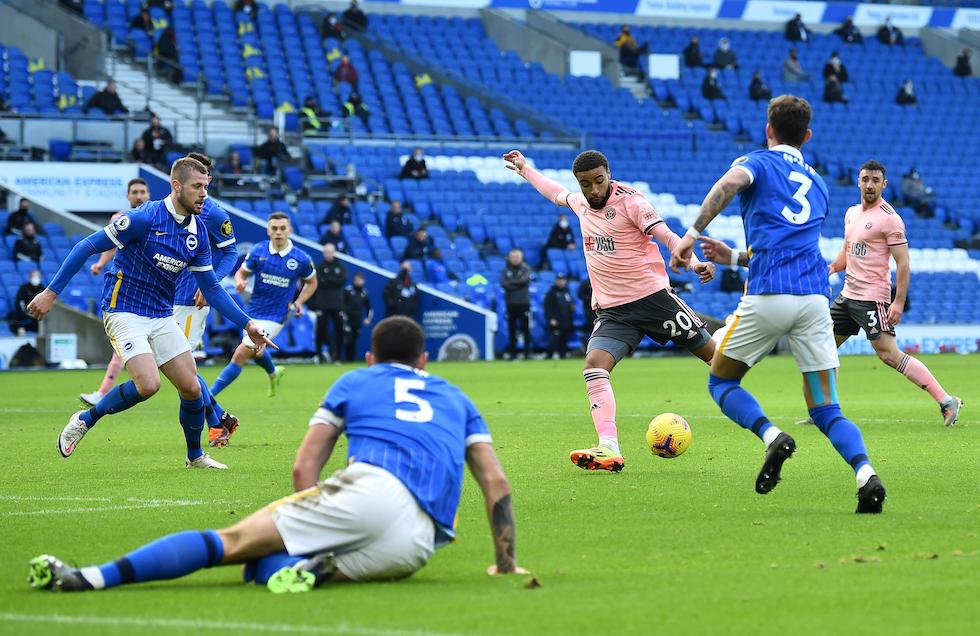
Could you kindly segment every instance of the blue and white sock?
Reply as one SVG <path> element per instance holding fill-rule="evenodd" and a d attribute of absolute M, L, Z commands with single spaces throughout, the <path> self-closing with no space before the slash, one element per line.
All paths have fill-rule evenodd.
<path fill-rule="evenodd" d="M 724 414 L 740 426 L 756 434 L 764 443 L 768 447 L 782 432 L 778 427 L 774 426 L 765 415 L 756 399 L 747 391 L 740 386 L 740 380 L 723 379 L 709 373 L 708 389 L 711 395 Z"/>
<path fill-rule="evenodd" d="M 126 410 L 145 400 L 139 393 L 134 382 L 130 380 L 114 387 L 93 407 L 81 414 L 80 418 L 88 428 L 93 427 L 101 417 Z"/>
<path fill-rule="evenodd" d="M 220 563 L 224 555 L 224 547 L 220 537 L 216 531 L 187 531 L 169 535 L 153 541 L 117 560 L 102 565 L 81 568 L 79 573 L 96 589 L 103 589 L 125 584 L 177 578 L 204 568 L 212 567 Z"/>
<path fill-rule="evenodd" d="M 212 397 L 216 396 L 236 379 L 242 373 L 242 367 L 233 362 L 230 362 L 221 372 L 213 385 L 210 387 L 209 392 Z"/>

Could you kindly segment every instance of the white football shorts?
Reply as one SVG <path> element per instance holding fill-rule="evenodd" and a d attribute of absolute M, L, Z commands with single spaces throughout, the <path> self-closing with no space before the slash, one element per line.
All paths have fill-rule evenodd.
<path fill-rule="evenodd" d="M 308 555 L 328 551 L 334 553 L 339 572 L 353 581 L 390 580 L 408 577 L 425 565 L 434 553 L 435 526 L 432 520 L 419 506 L 412 494 L 402 482 L 386 470 L 366 463 L 355 462 L 313 487 L 286 497 L 270 505 L 276 526 L 287 550 L 292 555 Z"/>
<path fill-rule="evenodd" d="M 124 364 L 134 356 L 152 352 L 158 367 L 183 353 L 191 350 L 187 340 L 172 317 L 149 318 L 126 312 L 106 312 L 103 317 L 105 330 L 112 345 Z"/>
<path fill-rule="evenodd" d="M 787 336 L 794 356 L 801 373 L 839 368 L 839 361 L 828 300 L 824 295 L 746 295 L 742 297 L 731 321 L 713 334 L 719 353 L 752 366 L 771 352 L 782 336 Z"/>
<path fill-rule="evenodd" d="M 207 306 L 202 307 L 178 305 L 174 307 L 174 319 L 188 341 L 192 351 L 197 350 L 202 344 L 203 335 L 211 308 Z"/>
<path fill-rule="evenodd" d="M 254 319 L 254 322 L 260 327 L 270 340 L 273 340 L 281 331 L 284 325 L 270 320 Z M 255 345 L 247 333 L 243 329 L 243 336 L 242 343 L 251 348 L 255 348 Z"/>

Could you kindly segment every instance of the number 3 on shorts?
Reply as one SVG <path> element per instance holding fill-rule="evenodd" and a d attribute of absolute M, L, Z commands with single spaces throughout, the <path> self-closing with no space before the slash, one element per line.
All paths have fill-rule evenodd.
<path fill-rule="evenodd" d="M 413 390 L 425 390 L 425 383 L 424 379 L 404 378 L 396 378 L 394 386 L 395 390 L 395 404 L 408 403 L 416 405 L 419 410 L 408 410 L 396 408 L 395 413 L 396 420 L 417 423 L 425 423 L 431 421 L 434 413 L 430 402 L 411 392 Z"/>
<path fill-rule="evenodd" d="M 801 205 L 801 212 L 793 212 L 788 206 L 784 206 L 781 212 L 782 216 L 794 224 L 801 225 L 805 223 L 809 220 L 811 213 L 811 206 L 806 196 L 813 183 L 811 179 L 802 173 L 793 171 L 788 174 L 788 180 L 801 184 L 793 195 L 793 199 Z"/>

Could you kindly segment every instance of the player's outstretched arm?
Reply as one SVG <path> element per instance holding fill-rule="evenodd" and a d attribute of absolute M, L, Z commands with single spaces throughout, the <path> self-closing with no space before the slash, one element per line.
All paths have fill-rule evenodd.
<path fill-rule="evenodd" d="M 292 473 L 294 490 L 297 492 L 314 486 L 318 481 L 321 473 L 332 453 L 340 434 L 340 429 L 332 424 L 318 423 L 310 426 L 307 433 L 297 451 Z"/>
<path fill-rule="evenodd" d="M 511 499 L 511 491 L 509 483 L 491 445 L 485 442 L 476 442 L 467 447 L 467 464 L 483 493 L 494 543 L 495 557 L 495 564 L 487 569 L 488 574 L 528 573 L 517 565 L 515 550 L 515 527 Z"/>
<path fill-rule="evenodd" d="M 681 240 L 673 250 L 670 262 L 671 269 L 676 272 L 680 267 L 689 268 L 688 262 L 693 252 L 694 242 L 707 227 L 714 218 L 723 210 L 740 191 L 751 185 L 752 179 L 747 171 L 736 166 L 728 170 L 712 187 L 702 203 L 699 215 Z"/>
<path fill-rule="evenodd" d="M 518 150 L 511 150 L 503 156 L 507 168 L 517 173 L 524 178 L 544 197 L 559 206 L 568 207 L 568 196 L 570 192 L 558 183 L 546 177 L 529 165 L 525 157 Z"/>
<path fill-rule="evenodd" d="M 47 288 L 40 293 L 28 304 L 27 311 L 34 318 L 41 320 L 50 310 L 57 295 L 61 293 L 89 257 L 114 247 L 114 243 L 102 229 L 85 238 L 74 246 Z"/>

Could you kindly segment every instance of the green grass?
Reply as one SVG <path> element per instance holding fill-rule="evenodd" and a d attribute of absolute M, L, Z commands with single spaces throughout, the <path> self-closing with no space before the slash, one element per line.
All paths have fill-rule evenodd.
<path fill-rule="evenodd" d="M 784 469 L 782 484 L 767 497 L 757 496 L 752 486 L 763 455 L 759 441 L 722 417 L 706 392 L 707 369 L 690 358 L 627 360 L 613 374 L 626 467 L 622 474 L 589 474 L 569 464 L 567 452 L 595 441 L 578 361 L 431 365 L 470 394 L 487 419 L 514 491 L 519 561 L 538 577 L 543 587 L 526 590 L 523 577 L 491 579 L 483 573 L 493 556 L 480 494 L 468 476 L 460 512 L 460 542 L 442 549 L 416 577 L 401 583 L 339 586 L 284 598 L 240 583 L 238 568 L 217 568 L 182 579 L 89 594 L 55 595 L 31 591 L 25 583 L 27 559 L 46 551 L 80 564 L 107 562 L 161 534 L 188 528 L 222 527 L 289 491 L 292 455 L 322 394 L 344 368 L 293 366 L 276 399 L 265 398 L 266 378 L 253 366 L 220 398 L 243 422 L 231 446 L 213 453 L 232 467 L 228 472 L 184 470 L 175 394 L 169 386 L 149 402 L 99 423 L 68 461 L 59 457 L 54 443 L 82 391 L 92 390 L 102 372 L 12 373 L 0 375 L 0 467 L 0 633 L 130 634 L 295 632 L 399 636 L 403 634 L 713 633 L 775 634 L 850 631 L 867 634 L 973 633 L 980 619 L 980 496 L 977 459 L 980 454 L 978 356 L 922 356 L 946 387 L 969 403 L 958 426 L 946 429 L 930 397 L 872 357 L 844 357 L 840 390 L 845 412 L 862 426 L 871 457 L 889 492 L 883 516 L 856 516 L 853 474 L 816 429 L 792 424 L 806 414 L 794 361 L 785 357 L 767 360 L 745 380 L 774 421 L 795 436 L 799 451 Z M 670 461 L 652 456 L 643 444 L 645 425 L 654 414 L 677 411 L 691 422 L 695 439 L 686 455 Z M 344 464 L 341 447 L 327 469 Z"/>

